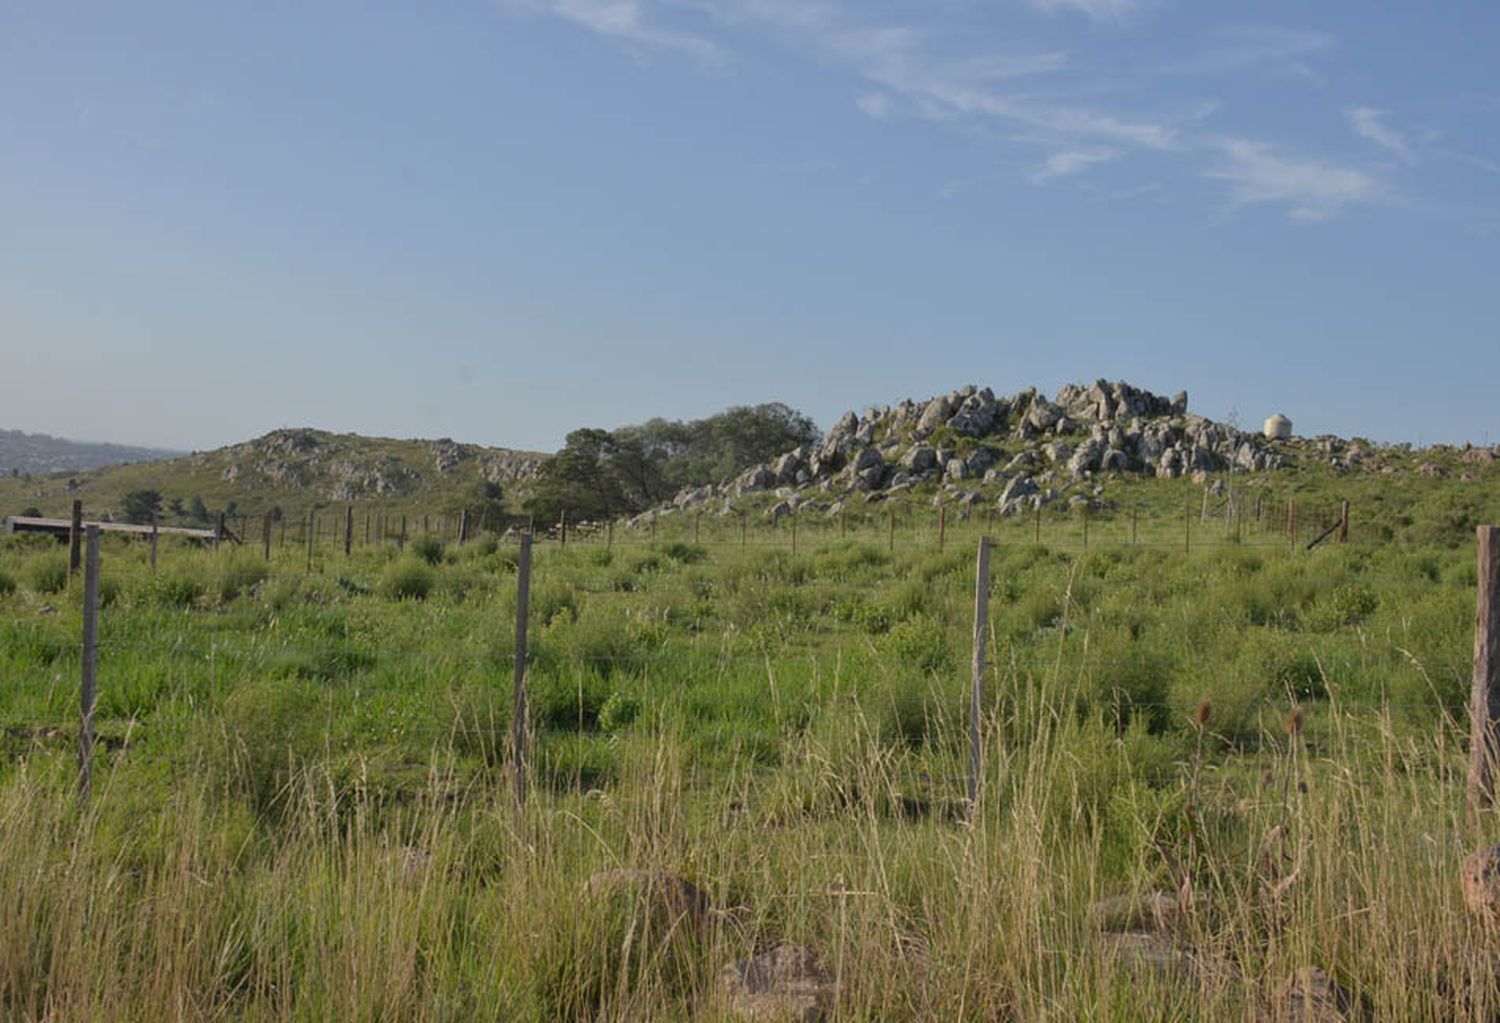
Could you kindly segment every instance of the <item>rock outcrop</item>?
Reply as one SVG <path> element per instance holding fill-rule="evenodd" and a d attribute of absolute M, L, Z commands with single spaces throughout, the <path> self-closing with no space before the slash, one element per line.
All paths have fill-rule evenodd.
<path fill-rule="evenodd" d="M 1104 474 L 1132 474 L 1170 478 L 1217 472 L 1252 473 L 1279 469 L 1287 457 L 1284 444 L 1188 412 L 1186 391 L 1169 398 L 1124 383 L 1099 381 L 1089 385 L 1067 385 L 1050 399 L 1031 388 L 1006 397 L 973 385 L 928 399 L 844 414 L 820 443 L 792 450 L 765 464 L 750 467 L 723 485 L 685 490 L 671 503 L 675 508 L 704 507 L 718 501 L 721 514 L 744 496 L 774 491 L 783 514 L 808 502 L 811 490 L 828 494 L 840 502 L 861 494 L 868 501 L 930 483 L 954 499 L 993 500 L 1001 513 L 1014 514 L 1057 499 L 1063 489 Z M 1342 447 L 1319 452 L 1338 468 L 1349 464 L 1350 455 Z M 990 489 L 982 494 L 971 488 L 976 484 Z"/>

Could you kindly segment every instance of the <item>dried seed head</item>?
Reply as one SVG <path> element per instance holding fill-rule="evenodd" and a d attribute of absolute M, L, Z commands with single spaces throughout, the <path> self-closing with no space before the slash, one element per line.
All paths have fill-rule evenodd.
<path fill-rule="evenodd" d="M 1195 719 L 1198 727 L 1201 728 L 1206 725 L 1210 717 L 1212 708 L 1211 701 L 1206 698 L 1200 700 L 1197 705 Z"/>
<path fill-rule="evenodd" d="M 1301 733 L 1303 722 L 1302 714 L 1300 706 L 1292 710 L 1287 719 L 1285 725 L 1286 731 L 1289 736 L 1294 737 Z"/>

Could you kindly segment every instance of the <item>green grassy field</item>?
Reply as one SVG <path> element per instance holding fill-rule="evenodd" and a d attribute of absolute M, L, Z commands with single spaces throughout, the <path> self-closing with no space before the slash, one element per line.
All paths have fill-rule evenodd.
<path fill-rule="evenodd" d="M 792 525 L 678 514 L 644 529 L 537 547 L 530 605 L 530 802 L 516 814 L 509 766 L 517 547 L 486 536 L 463 547 L 415 536 L 405 549 L 322 542 L 309 569 L 302 544 L 209 551 L 164 542 L 153 574 L 144 544 L 104 541 L 95 795 L 85 808 L 75 798 L 80 586 L 57 545 L 14 537 L 0 547 L 0 1010 L 6 1019 L 730 1020 L 715 979 L 723 965 L 787 940 L 813 949 L 837 983 L 839 1020 L 1284 1019 L 1283 981 L 1303 966 L 1323 968 L 1349 992 L 1351 1018 L 1489 1020 L 1500 1014 L 1494 935 L 1462 909 L 1458 862 L 1499 831 L 1492 820 L 1466 821 L 1463 784 L 1475 582 L 1473 522 L 1500 518 L 1493 483 L 1278 475 L 1243 488 L 1235 523 L 1185 481 L 1109 482 L 1094 511 L 1047 509 L 1039 523 L 948 509 L 942 529 L 926 498 L 802 520 Z M 975 544 L 994 537 L 980 804 L 965 804 Z M 617 868 L 682 875 L 717 907 L 706 919 L 676 919 L 652 885 L 590 895 L 590 877 Z M 1302 549 L 1346 495 L 1355 502 L 1351 543 Z M 1299 501 L 1300 543 L 1282 532 L 1287 499 Z M 1153 892 L 1174 900 L 1151 920 Z"/>

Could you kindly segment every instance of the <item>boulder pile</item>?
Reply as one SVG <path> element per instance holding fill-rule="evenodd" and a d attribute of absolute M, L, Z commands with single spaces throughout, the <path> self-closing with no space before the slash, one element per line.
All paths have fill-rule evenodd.
<path fill-rule="evenodd" d="M 1051 399 L 1031 388 L 1005 398 L 973 385 L 927 399 L 844 414 L 820 442 L 796 448 L 719 486 L 697 487 L 677 494 L 673 509 L 698 508 L 717 502 L 722 513 L 733 511 L 735 499 L 758 493 L 774 493 L 781 514 L 811 506 L 834 513 L 853 495 L 873 501 L 926 484 L 936 484 L 938 499 L 973 504 L 980 499 L 979 486 L 999 493 L 995 504 L 1004 515 L 1055 501 L 1063 489 L 1102 474 L 1136 474 L 1170 478 L 1218 472 L 1261 472 L 1281 467 L 1288 442 L 1268 440 L 1261 432 L 1246 432 L 1189 412 L 1186 391 L 1169 398 L 1124 383 L 1099 380 L 1091 385 L 1066 385 Z M 830 495 L 831 503 L 815 500 L 818 494 Z"/>

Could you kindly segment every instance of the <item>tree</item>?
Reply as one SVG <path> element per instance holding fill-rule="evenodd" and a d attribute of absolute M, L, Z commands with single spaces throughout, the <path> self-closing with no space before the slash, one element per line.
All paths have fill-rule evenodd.
<path fill-rule="evenodd" d="M 162 505 L 162 497 L 158 491 L 150 489 L 138 489 L 128 493 L 122 498 L 120 512 L 125 522 L 140 524 L 150 524 L 160 516 Z"/>
<path fill-rule="evenodd" d="M 657 419 L 608 431 L 591 427 L 570 432 L 563 450 L 548 460 L 525 507 L 542 520 L 554 520 L 565 510 L 572 519 L 601 519 L 636 513 L 668 499 L 681 488 L 725 481 L 753 464 L 764 462 L 795 447 L 816 441 L 819 435 L 811 418 L 783 404 L 774 403 L 751 406 L 736 406 L 705 419 L 686 422 Z"/>
<path fill-rule="evenodd" d="M 199 522 L 208 522 L 211 517 L 209 510 L 200 495 L 194 495 L 191 500 L 189 513 L 192 519 Z"/>
<path fill-rule="evenodd" d="M 168 502 L 168 509 L 171 514 L 179 518 L 183 517 L 186 513 L 181 496 L 175 496 Z"/>
<path fill-rule="evenodd" d="M 466 513 L 473 528 L 478 528 L 481 523 L 487 521 L 492 527 L 502 525 L 508 517 L 504 507 L 504 492 L 500 484 L 481 478 L 449 497 L 442 505 L 443 513 L 456 517 Z"/>

